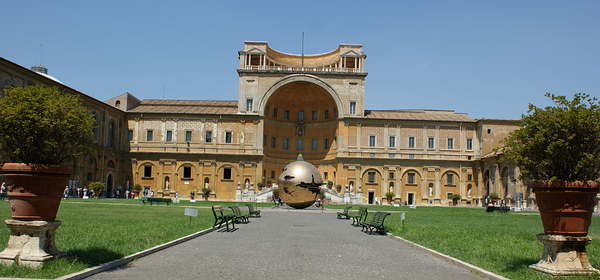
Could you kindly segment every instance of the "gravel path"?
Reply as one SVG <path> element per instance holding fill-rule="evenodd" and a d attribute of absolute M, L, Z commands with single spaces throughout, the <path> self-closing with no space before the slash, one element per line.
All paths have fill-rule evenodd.
<path fill-rule="evenodd" d="M 402 242 L 385 236 L 364 234 L 359 228 L 351 226 L 351 221 L 335 219 L 335 214 L 296 211 L 274 212 L 269 211 L 260 218 L 251 219 L 251 223 L 239 225 L 236 232 L 220 232 L 216 231 L 132 262 L 128 266 L 94 275 L 88 279 L 243 279 L 388 279 L 481 279 L 469 271 L 440 259 Z"/>

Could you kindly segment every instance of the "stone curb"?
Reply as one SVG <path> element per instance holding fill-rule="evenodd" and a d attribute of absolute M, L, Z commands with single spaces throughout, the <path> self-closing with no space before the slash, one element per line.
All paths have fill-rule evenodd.
<path fill-rule="evenodd" d="M 122 258 L 105 263 L 76 272 L 53 279 L 55 280 L 76 280 L 83 279 L 92 275 L 121 266 L 137 259 L 159 251 L 176 245 L 189 240 L 209 233 L 216 229 L 209 228 L 171 241 L 163 244 L 158 245 L 148 249 L 129 255 Z M 0 278 L 0 280 L 39 280 L 41 279 L 21 278 Z"/>
<path fill-rule="evenodd" d="M 426 247 L 405 239 L 404 238 L 387 233 L 388 237 L 404 242 L 412 246 L 423 250 L 431 254 L 446 260 L 450 262 L 463 267 L 471 271 L 473 271 L 488 279 L 495 280 L 512 280 L 502 276 L 486 270 L 458 259 Z"/>

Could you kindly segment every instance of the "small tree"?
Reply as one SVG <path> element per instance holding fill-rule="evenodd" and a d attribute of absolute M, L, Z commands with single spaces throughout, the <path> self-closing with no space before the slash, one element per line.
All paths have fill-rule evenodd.
<path fill-rule="evenodd" d="M 206 187 L 205 187 L 201 190 L 203 198 L 207 201 L 212 191 L 210 188 Z"/>
<path fill-rule="evenodd" d="M 0 158 L 7 162 L 20 163 L 46 164 L 59 165 L 70 159 L 74 156 L 89 151 L 93 142 L 95 121 L 77 95 L 62 92 L 55 87 L 38 86 L 18 87 L 10 88 L 5 91 L 5 95 L 0 96 Z"/>
<path fill-rule="evenodd" d="M 385 195 L 386 199 L 390 205 L 391 203 L 392 205 L 393 196 L 394 198 L 394 193 L 392 192 L 387 192 Z"/>
<path fill-rule="evenodd" d="M 135 184 L 133 187 L 134 192 L 138 193 L 139 194 L 142 190 L 142 186 L 139 184 Z"/>
<path fill-rule="evenodd" d="M 462 197 L 461 196 L 460 194 L 453 194 L 451 197 L 452 200 L 454 205 L 457 205 L 458 201 L 460 201 Z"/>
<path fill-rule="evenodd" d="M 105 185 L 101 182 L 92 182 L 88 185 L 88 189 L 93 191 L 96 198 L 99 198 L 101 194 L 104 190 L 105 189 Z"/>
<path fill-rule="evenodd" d="M 493 192 L 489 194 L 488 198 L 491 200 L 497 200 L 499 199 L 499 195 L 495 192 Z"/>

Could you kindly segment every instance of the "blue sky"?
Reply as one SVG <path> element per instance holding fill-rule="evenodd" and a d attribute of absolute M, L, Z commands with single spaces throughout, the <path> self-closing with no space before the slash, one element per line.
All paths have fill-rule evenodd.
<path fill-rule="evenodd" d="M 366 109 L 452 109 L 479 118 L 519 118 L 529 103 L 548 105 L 544 92 L 567 95 L 577 92 L 586 92 L 594 96 L 600 96 L 600 1 L 473 1 L 288 1 L 9 1 L 2 3 L 4 12 L 0 20 L 3 34 L 0 45 L 0 56 L 27 67 L 41 62 L 49 68 L 50 74 L 77 89 L 102 100 L 129 91 L 141 98 L 197 99 L 236 99 L 238 87 L 236 68 L 238 64 L 237 52 L 246 40 L 268 41 L 274 49 L 292 53 L 300 53 L 301 32 L 305 31 L 305 53 L 321 53 L 335 49 L 340 42 L 363 44 L 367 58 Z"/>

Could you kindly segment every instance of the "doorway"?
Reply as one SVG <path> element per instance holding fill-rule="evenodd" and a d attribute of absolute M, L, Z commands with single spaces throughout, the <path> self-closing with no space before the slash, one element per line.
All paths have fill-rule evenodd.
<path fill-rule="evenodd" d="M 408 193 L 407 202 L 408 205 L 414 205 L 414 193 Z"/>
<path fill-rule="evenodd" d="M 374 202 L 374 193 L 373 191 L 369 191 L 368 194 L 368 204 L 373 204 Z"/>
<path fill-rule="evenodd" d="M 106 185 L 106 193 L 105 197 L 112 197 L 113 191 L 113 179 L 112 174 L 109 174 L 107 178 Z"/>

